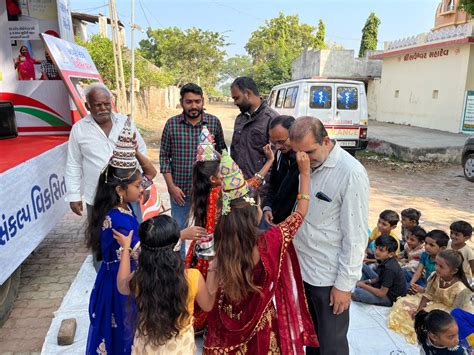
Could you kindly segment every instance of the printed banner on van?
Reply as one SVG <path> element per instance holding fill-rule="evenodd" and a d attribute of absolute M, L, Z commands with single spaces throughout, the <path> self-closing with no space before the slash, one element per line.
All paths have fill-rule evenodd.
<path fill-rule="evenodd" d="M 1 174 L 2 185 L 11 187 L 2 191 L 2 199 L 0 199 L 0 286 L 5 281 L 39 244 L 42 240 L 62 218 L 69 207 L 64 199 L 66 191 L 65 178 L 65 173 L 67 150 L 67 142 L 50 150 L 27 162 L 9 170 Z"/>
<path fill-rule="evenodd" d="M 461 129 L 465 132 L 473 132 L 474 130 L 474 91 L 467 91 L 466 93 L 464 109 L 463 114 L 462 125 Z"/>
<path fill-rule="evenodd" d="M 82 118 L 88 114 L 88 112 L 85 106 L 85 97 L 83 91 L 85 87 L 92 83 L 103 81 L 99 73 L 86 48 L 75 44 L 71 42 L 42 33 L 40 35 L 45 45 L 49 52 L 52 59 L 59 71 L 59 73 L 67 88 Z"/>

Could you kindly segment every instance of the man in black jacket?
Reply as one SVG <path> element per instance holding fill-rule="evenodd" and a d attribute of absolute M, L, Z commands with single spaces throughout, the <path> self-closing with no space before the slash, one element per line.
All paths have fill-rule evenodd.
<path fill-rule="evenodd" d="M 263 148 L 269 141 L 269 128 L 271 120 L 279 114 L 267 105 L 266 101 L 262 99 L 261 100 L 257 86 L 253 79 L 246 77 L 240 77 L 235 79 L 231 86 L 231 94 L 235 105 L 238 106 L 241 112 L 237 117 L 235 121 L 231 147 L 231 156 L 243 172 L 245 179 L 249 179 L 259 172 L 264 165 L 266 160 Z M 267 183 L 258 190 L 263 199 L 268 191 Z"/>
<path fill-rule="evenodd" d="M 292 151 L 289 136 L 289 131 L 292 125 L 295 121 L 295 117 L 282 115 L 273 119 L 270 124 L 269 134 L 270 142 L 276 150 L 276 158 L 272 166 L 268 192 L 263 202 L 264 219 L 266 223 L 270 225 L 280 223 L 291 214 L 297 197 L 299 185 L 299 173 L 296 161 L 295 153 Z"/>

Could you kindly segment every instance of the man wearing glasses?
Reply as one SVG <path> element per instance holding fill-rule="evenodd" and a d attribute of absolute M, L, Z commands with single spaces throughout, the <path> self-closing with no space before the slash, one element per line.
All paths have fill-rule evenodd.
<path fill-rule="evenodd" d="M 282 115 L 274 118 L 270 123 L 269 136 L 271 145 L 276 151 L 276 158 L 272 166 L 269 184 L 269 190 L 263 202 L 264 221 L 269 225 L 278 224 L 291 214 L 297 197 L 299 184 L 299 173 L 296 161 L 296 157 L 291 148 L 291 143 L 289 137 L 289 131 L 296 119 L 291 116 Z"/>

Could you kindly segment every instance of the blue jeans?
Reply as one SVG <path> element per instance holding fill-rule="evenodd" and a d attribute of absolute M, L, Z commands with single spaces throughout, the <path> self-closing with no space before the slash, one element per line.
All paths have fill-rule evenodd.
<path fill-rule="evenodd" d="M 387 295 L 382 297 L 377 296 L 374 294 L 362 288 L 356 287 L 352 295 L 352 299 L 355 301 L 368 304 L 391 307 L 393 303 Z M 377 278 L 378 274 L 371 268 L 367 265 L 363 264 L 362 275 L 361 280 L 365 280 Z"/>
<path fill-rule="evenodd" d="M 180 230 L 186 228 L 187 221 L 190 210 L 190 204 L 189 197 L 185 197 L 185 203 L 182 207 L 176 203 L 171 195 L 170 196 L 171 211 L 171 215 L 177 222 Z M 183 241 L 181 245 L 180 251 L 180 255 L 184 261 L 186 255 L 185 242 Z"/>

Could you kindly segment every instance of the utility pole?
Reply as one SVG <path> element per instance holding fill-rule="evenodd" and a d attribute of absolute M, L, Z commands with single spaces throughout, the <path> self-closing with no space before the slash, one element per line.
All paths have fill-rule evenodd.
<path fill-rule="evenodd" d="M 118 95 L 118 107 L 119 111 L 123 113 L 127 112 L 127 100 L 124 76 L 122 56 L 122 45 L 119 34 L 119 30 L 117 14 L 116 9 L 115 0 L 109 0 L 109 14 L 111 22 L 112 28 L 112 37 L 114 57 L 114 65 L 115 69 L 116 83 Z"/>
<path fill-rule="evenodd" d="M 131 0 L 131 71 L 130 94 L 130 114 L 133 119 L 134 103 L 135 81 L 135 53 L 134 32 L 137 28 L 140 32 L 144 32 L 140 25 L 134 23 L 134 0 Z"/>
<path fill-rule="evenodd" d="M 135 62 L 134 41 L 134 31 L 135 27 L 134 20 L 134 0 L 131 0 L 131 72 L 130 93 L 130 114 L 133 120 L 134 98 L 134 89 L 135 69 Z"/>

